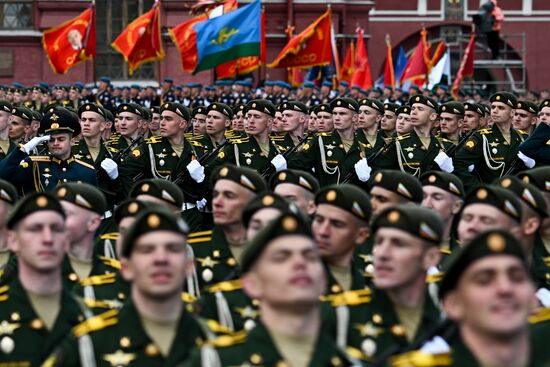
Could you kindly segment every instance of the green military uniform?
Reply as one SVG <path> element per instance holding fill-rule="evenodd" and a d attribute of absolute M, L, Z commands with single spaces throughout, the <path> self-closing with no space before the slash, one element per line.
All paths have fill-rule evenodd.
<path fill-rule="evenodd" d="M 391 139 L 386 137 L 382 131 L 378 131 L 372 140 L 372 137 L 367 137 L 366 133 L 363 129 L 358 129 L 356 133 L 356 137 L 361 144 L 367 159 L 372 156 L 383 148 Z M 360 106 L 367 106 L 371 108 L 376 110 L 380 115 L 384 115 L 384 105 L 380 101 L 372 99 L 363 99 L 359 101 Z"/>
<path fill-rule="evenodd" d="M 527 138 L 527 133 L 521 130 L 510 129 L 509 142 L 504 136 L 501 130 L 496 126 L 481 129 L 476 132 L 469 138 L 461 149 L 455 154 L 454 161 L 455 173 L 463 182 L 467 191 L 479 183 L 490 183 L 505 175 L 510 168 L 517 160 L 517 154 L 519 150 L 519 145 Z M 491 102 L 501 102 L 515 108 L 517 103 L 515 97 L 508 93 L 503 92 L 491 95 Z"/>
<path fill-rule="evenodd" d="M 302 151 L 294 155 L 288 164 L 289 168 L 303 170 L 309 172 L 313 171 L 319 182 L 321 187 L 343 182 L 347 178 L 348 174 L 355 176 L 354 166 L 360 159 L 365 158 L 365 154 L 359 141 L 355 135 L 350 146 L 345 146 L 339 133 L 335 132 L 320 133 L 309 142 L 304 145 Z M 348 109 L 356 113 L 359 107 L 356 101 L 347 98 L 343 99 L 335 99 L 331 104 L 331 108 L 340 107 Z"/>
<path fill-rule="evenodd" d="M 2 160 L 10 153 L 15 149 L 17 148 L 17 145 L 10 140 L 8 139 L 5 141 L 0 141 L 0 160 Z M 0 100 L 0 111 L 6 112 L 11 114 L 13 109 L 12 105 L 8 102 L 3 100 Z M 5 128 L 9 128 L 9 125 L 8 127 Z"/>
<path fill-rule="evenodd" d="M 0 178 L 6 179 L 16 186 L 20 187 L 24 193 L 36 191 L 50 191 L 54 189 L 58 183 L 77 181 L 91 184 L 97 186 L 96 172 L 93 166 L 77 159 L 71 155 L 68 159 L 63 161 L 50 155 L 46 156 L 29 156 L 22 148 L 13 150 L 5 159 L 0 162 Z M 78 120 L 75 115 L 67 111 L 58 110 L 43 117 L 41 129 L 47 134 L 53 134 L 63 132 L 68 132 L 76 136 L 80 133 L 80 126 Z"/>
<path fill-rule="evenodd" d="M 367 185 L 370 190 L 376 186 L 386 189 L 413 203 L 420 204 L 423 198 L 422 186 L 418 179 L 407 173 L 395 170 L 380 170 L 373 175 Z M 369 282 L 373 276 L 374 268 L 372 254 L 373 245 L 374 243 L 373 236 L 369 236 L 365 242 L 356 248 L 354 255 L 354 262 Z"/>
<path fill-rule="evenodd" d="M 441 282 L 439 295 L 442 300 L 451 290 L 455 289 L 462 275 L 469 266 L 478 260 L 491 256 L 505 256 L 518 258 L 528 270 L 527 260 L 520 244 L 510 233 L 500 230 L 494 230 L 483 233 L 458 251 L 446 269 L 446 273 Z M 412 351 L 395 357 L 390 360 L 390 365 L 395 367 L 406 366 L 412 367 L 419 366 L 475 366 L 484 367 L 467 345 L 466 345 L 456 331 L 451 337 L 447 335 L 445 340 L 448 344 L 445 351 L 434 353 L 430 351 L 429 342 L 419 350 Z M 529 318 L 530 325 L 529 332 L 528 367 L 543 366 L 550 366 L 550 354 L 545 341 L 548 336 L 548 321 L 550 313 L 546 308 Z M 444 347 L 442 338 L 438 336 L 439 352 Z"/>

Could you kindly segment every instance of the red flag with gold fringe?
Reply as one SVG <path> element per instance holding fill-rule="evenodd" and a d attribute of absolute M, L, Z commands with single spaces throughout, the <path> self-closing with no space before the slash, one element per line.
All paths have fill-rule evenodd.
<path fill-rule="evenodd" d="M 128 65 L 130 76 L 143 63 L 155 61 L 164 59 L 165 54 L 162 45 L 160 29 L 160 1 L 156 1 L 151 10 L 141 16 L 130 23 L 111 45 L 112 47 L 123 55 Z"/>
<path fill-rule="evenodd" d="M 51 28 L 43 32 L 42 42 L 50 64 L 55 73 L 60 74 L 64 74 L 71 68 L 81 62 L 91 58 L 95 57 L 96 53 L 95 5 L 93 3 L 89 8 L 76 17 L 56 27 Z"/>

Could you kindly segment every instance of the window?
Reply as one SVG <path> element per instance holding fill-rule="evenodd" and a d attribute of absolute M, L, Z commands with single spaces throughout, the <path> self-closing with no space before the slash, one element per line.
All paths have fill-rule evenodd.
<path fill-rule="evenodd" d="M 149 79 L 156 79 L 156 63 L 150 63 L 142 64 L 129 78 L 127 65 L 125 62 L 123 56 L 112 48 L 111 44 L 126 27 L 130 23 L 152 7 L 154 0 L 120 0 L 116 1 L 108 0 L 96 0 L 96 45 L 97 49 L 96 64 L 96 71 L 98 76 L 105 75 L 115 79 L 126 79 L 131 78 L 132 80 Z"/>
<path fill-rule="evenodd" d="M 0 1 L 0 29 L 32 29 L 33 24 L 32 9 L 32 2 L 26 1 Z"/>

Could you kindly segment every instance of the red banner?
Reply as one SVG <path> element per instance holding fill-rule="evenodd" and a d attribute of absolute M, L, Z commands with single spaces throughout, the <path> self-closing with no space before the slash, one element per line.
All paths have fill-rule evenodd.
<path fill-rule="evenodd" d="M 386 54 L 386 60 L 384 72 L 384 85 L 390 85 L 393 91 L 393 89 L 395 85 L 395 76 L 393 63 L 392 48 L 390 40 L 389 35 L 386 35 L 386 43 L 387 47 Z"/>
<path fill-rule="evenodd" d="M 55 73 L 60 74 L 64 74 L 71 68 L 77 64 L 90 58 L 95 57 L 96 53 L 95 7 L 95 5 L 93 5 L 78 16 L 56 27 L 49 29 L 43 32 L 42 42 L 51 66 Z"/>
<path fill-rule="evenodd" d="M 451 94 L 456 98 L 462 81 L 465 76 L 473 77 L 474 73 L 474 59 L 475 37 L 475 33 L 472 33 L 469 42 L 467 46 L 462 60 L 454 82 L 451 90 Z"/>
<path fill-rule="evenodd" d="M 332 62 L 331 24 L 331 12 L 329 8 L 323 15 L 316 20 L 303 31 L 289 41 L 289 42 L 282 50 L 274 61 L 267 66 L 270 68 L 283 68 L 293 67 L 306 68 L 318 65 L 326 65 Z"/>
<path fill-rule="evenodd" d="M 415 49 L 406 66 L 401 79 L 402 84 L 409 80 L 415 84 L 420 86 L 424 84 L 426 77 L 429 73 L 429 64 L 431 59 L 429 56 L 429 47 L 427 44 L 427 31 L 423 28 L 421 32 L 421 37 Z"/>
<path fill-rule="evenodd" d="M 160 29 L 160 2 L 158 1 L 153 6 L 151 10 L 133 21 L 126 28 L 111 45 L 116 50 L 122 54 L 128 64 L 130 76 L 143 63 L 160 60 L 164 58 L 165 54 L 162 45 Z"/>
<path fill-rule="evenodd" d="M 353 41 L 349 45 L 341 70 L 341 74 L 339 78 L 340 81 L 345 81 L 350 83 L 354 72 L 355 66 L 355 47 Z"/>
<path fill-rule="evenodd" d="M 358 85 L 362 89 L 367 89 L 373 86 L 371 71 L 367 52 L 366 47 L 364 40 L 364 30 L 358 27 L 357 32 L 357 45 L 355 59 L 355 68 L 353 76 L 351 82 L 352 85 Z"/>

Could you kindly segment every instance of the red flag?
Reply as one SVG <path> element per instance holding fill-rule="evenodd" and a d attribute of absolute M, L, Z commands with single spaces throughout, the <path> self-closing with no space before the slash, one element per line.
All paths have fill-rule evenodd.
<path fill-rule="evenodd" d="M 467 46 L 462 60 L 453 85 L 451 91 L 452 95 L 456 98 L 458 94 L 462 80 L 465 76 L 473 77 L 474 73 L 474 59 L 475 37 L 475 33 L 472 33 L 469 42 Z"/>
<path fill-rule="evenodd" d="M 249 73 L 261 66 L 259 65 L 265 64 L 266 47 L 265 40 L 265 15 L 262 9 L 261 24 L 261 30 L 262 34 L 261 39 L 261 56 L 252 56 L 240 58 L 223 64 L 216 67 L 216 77 L 220 79 L 226 78 L 230 78 L 235 76 Z"/>
<path fill-rule="evenodd" d="M 395 78 L 393 62 L 392 50 L 392 46 L 391 46 L 389 34 L 387 34 L 386 37 L 386 43 L 387 47 L 386 54 L 386 59 L 384 73 L 384 82 L 383 80 L 384 85 L 388 85 L 392 87 L 392 89 L 394 88 L 395 84 Z"/>
<path fill-rule="evenodd" d="M 354 72 L 355 62 L 355 47 L 353 41 L 352 41 L 349 46 L 342 66 L 341 71 L 339 78 L 340 81 L 345 81 L 349 83 L 351 80 Z"/>
<path fill-rule="evenodd" d="M 96 55 L 95 5 L 93 3 L 89 8 L 76 17 L 56 27 L 49 29 L 43 32 L 42 42 L 51 66 L 55 73 L 60 74 L 66 73 L 71 67 Z"/>
<path fill-rule="evenodd" d="M 331 11 L 329 8 L 326 12 L 311 24 L 303 31 L 289 41 L 272 63 L 267 65 L 270 68 L 283 68 L 294 67 L 305 68 L 317 65 L 326 65 L 332 62 L 331 24 Z"/>
<path fill-rule="evenodd" d="M 407 81 L 411 81 L 415 84 L 420 86 L 424 84 L 427 75 L 429 71 L 429 65 L 430 60 L 429 55 L 429 48 L 427 44 L 427 31 L 423 28 L 421 32 L 421 37 L 412 55 L 409 59 L 406 66 L 401 79 L 402 84 Z"/>
<path fill-rule="evenodd" d="M 136 19 L 129 24 L 111 45 L 116 50 L 122 54 L 128 64 L 130 76 L 142 64 L 148 62 L 162 60 L 165 55 L 162 45 L 160 29 L 160 1 L 156 1 L 151 10 Z"/>
<path fill-rule="evenodd" d="M 352 85 L 358 85 L 362 89 L 368 89 L 373 85 L 369 61 L 364 40 L 364 30 L 361 28 L 357 28 L 357 46 L 355 60 L 355 70 L 351 82 Z"/>

